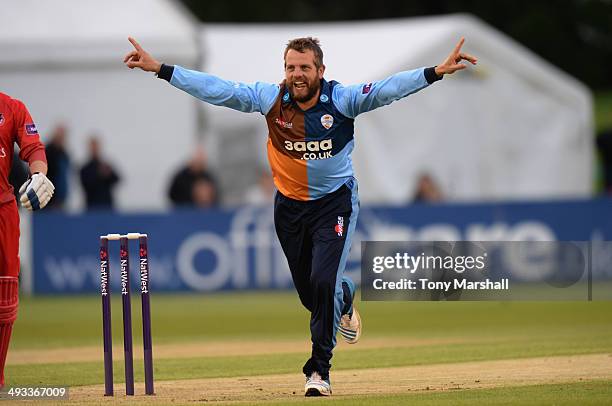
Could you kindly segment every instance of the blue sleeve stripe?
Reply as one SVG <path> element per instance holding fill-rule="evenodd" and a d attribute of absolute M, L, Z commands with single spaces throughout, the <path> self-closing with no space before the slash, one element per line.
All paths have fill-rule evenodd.
<path fill-rule="evenodd" d="M 159 78 L 167 81 L 170 82 L 173 75 L 174 70 L 174 66 L 162 64 L 159 71 L 157 75 L 158 77 Z"/>
<path fill-rule="evenodd" d="M 435 72 L 435 65 L 434 67 L 430 67 L 425 69 L 424 72 L 424 76 L 428 83 L 429 84 L 431 84 L 442 79 L 444 77 L 442 76 L 438 76 Z"/>

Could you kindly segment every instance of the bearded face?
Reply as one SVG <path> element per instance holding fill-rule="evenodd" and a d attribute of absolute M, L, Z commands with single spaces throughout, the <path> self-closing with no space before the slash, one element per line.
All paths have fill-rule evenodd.
<path fill-rule="evenodd" d="M 309 78 L 304 76 L 304 77 L 293 78 L 288 81 L 287 84 L 289 92 L 291 95 L 292 99 L 298 102 L 306 102 L 310 100 L 317 95 L 320 88 L 320 80 L 317 78 Z"/>
<path fill-rule="evenodd" d="M 285 77 L 288 90 L 293 100 L 302 103 L 308 102 L 317 97 L 320 89 L 320 81 L 323 77 L 324 67 L 317 68 L 314 62 L 315 59 L 314 54 L 311 50 L 307 50 L 303 53 L 292 49 L 288 51 L 285 60 Z"/>

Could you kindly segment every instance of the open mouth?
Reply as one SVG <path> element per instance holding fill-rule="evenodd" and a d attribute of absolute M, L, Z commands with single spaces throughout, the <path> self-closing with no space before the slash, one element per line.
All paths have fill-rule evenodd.
<path fill-rule="evenodd" d="M 293 85 L 295 89 L 302 90 L 307 88 L 307 86 L 306 82 L 300 81 L 295 81 Z"/>

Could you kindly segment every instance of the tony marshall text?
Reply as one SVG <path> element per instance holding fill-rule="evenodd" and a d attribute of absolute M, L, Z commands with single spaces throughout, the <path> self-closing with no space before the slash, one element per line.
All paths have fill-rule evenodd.
<path fill-rule="evenodd" d="M 398 281 L 384 281 L 381 279 L 375 279 L 373 282 L 373 288 L 377 290 L 415 290 L 419 289 L 426 290 L 442 290 L 444 291 L 461 289 L 468 290 L 509 290 L 509 282 L 508 278 L 504 278 L 498 281 L 492 281 L 488 278 L 481 281 L 469 281 L 465 279 L 448 281 L 431 281 L 425 278 L 416 280 L 402 279 Z"/>

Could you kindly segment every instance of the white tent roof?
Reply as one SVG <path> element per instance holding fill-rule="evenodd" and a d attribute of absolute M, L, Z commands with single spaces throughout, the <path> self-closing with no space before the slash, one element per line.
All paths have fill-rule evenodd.
<path fill-rule="evenodd" d="M 105 63 L 117 60 L 117 55 L 125 55 L 127 36 L 132 35 L 147 46 L 148 50 L 164 60 L 191 61 L 198 55 L 194 31 L 196 23 L 189 13 L 184 12 L 179 3 L 169 0 L 55 0 L 51 1 L 37 0 L 11 0 L 2 2 L 0 16 L 0 66 L 15 65 L 30 68 L 34 65 L 41 65 L 47 68 L 51 65 L 76 66 Z"/>
<path fill-rule="evenodd" d="M 447 55 L 460 37 L 466 36 L 465 48 L 482 57 L 485 63 L 490 59 L 530 81 L 537 81 L 548 90 L 566 98 L 578 98 L 582 101 L 590 96 L 588 89 L 575 79 L 531 52 L 508 37 L 469 15 L 450 15 L 446 16 L 358 22 L 346 22 L 303 24 L 210 24 L 204 25 L 203 36 L 205 55 L 205 71 L 234 80 L 247 82 L 258 81 L 279 82 L 283 76 L 283 51 L 288 39 L 304 36 L 314 36 L 321 40 L 326 68 L 325 78 L 338 80 L 342 83 L 354 83 L 375 80 L 409 67 L 431 66 Z"/>
<path fill-rule="evenodd" d="M 362 184 L 361 193 L 364 202 L 405 202 L 413 193 L 417 176 L 422 171 L 430 172 L 440 182 L 446 197 L 463 200 L 498 199 L 522 199 L 587 196 L 591 194 L 592 162 L 592 111 L 590 91 L 581 83 L 516 42 L 468 14 L 435 17 L 357 22 L 303 24 L 206 24 L 202 30 L 202 42 L 205 51 L 204 70 L 227 79 L 245 82 L 263 81 L 277 83 L 283 79 L 283 51 L 288 39 L 304 36 L 316 36 L 321 40 L 326 68 L 325 77 L 346 84 L 373 82 L 399 71 L 435 65 L 447 56 L 462 35 L 467 39 L 463 50 L 479 57 L 478 66 L 453 75 L 407 99 L 358 117 L 356 123 L 355 170 Z M 219 145 L 213 154 L 228 165 L 236 165 L 223 151 L 231 146 L 223 138 L 234 133 L 257 133 L 260 137 L 250 151 L 263 149 L 262 138 L 268 133 L 261 117 L 236 113 L 227 109 L 202 105 L 207 113 L 210 133 Z M 238 185 L 243 177 L 232 181 L 229 186 Z M 243 136 L 239 142 L 248 143 Z"/>
<path fill-rule="evenodd" d="M 324 62 L 327 68 L 325 77 L 348 83 L 365 81 L 373 73 L 383 75 L 385 71 L 394 72 L 405 62 L 406 53 L 413 58 L 431 48 L 432 43 L 440 40 L 441 33 L 446 32 L 450 35 L 453 30 L 442 18 L 430 19 L 377 21 L 369 22 L 348 22 L 305 24 L 213 24 L 205 25 L 203 31 L 206 53 L 205 70 L 242 81 L 262 81 L 277 82 L 281 80 L 283 75 L 283 54 L 284 48 L 289 39 L 307 36 L 319 37 L 324 53 Z M 389 52 L 390 48 L 394 48 L 401 44 L 401 52 Z M 231 49 L 241 52 L 227 52 Z"/>
<path fill-rule="evenodd" d="M 165 157 L 152 178 L 162 179 L 185 155 L 176 149 L 187 149 L 198 124 L 192 99 L 163 83 L 152 83 L 150 75 L 125 69 L 120 59 L 131 48 L 125 37 L 132 35 L 160 60 L 193 68 L 204 62 L 204 70 L 228 79 L 247 82 L 262 81 L 277 83 L 283 78 L 283 50 L 288 39 L 310 35 L 320 37 L 325 55 L 326 77 L 345 84 L 376 81 L 398 71 L 437 64 L 448 54 L 460 36 L 466 36 L 465 50 L 479 56 L 479 67 L 452 76 L 404 100 L 359 117 L 356 122 L 355 168 L 364 202 L 405 202 L 414 190 L 416 175 L 426 169 L 438 179 L 446 195 L 454 199 L 543 198 L 590 195 L 592 179 L 592 108 L 588 88 L 502 34 L 473 17 L 462 15 L 381 21 L 309 24 L 216 24 L 199 27 L 177 2 L 170 0 L 53 0 L 4 0 L 0 14 L 0 89 L 26 101 L 44 135 L 59 118 L 71 115 L 68 124 L 77 132 L 98 129 L 105 137 L 109 150 L 122 144 L 126 134 L 141 132 L 149 135 L 146 145 L 150 156 Z M 246 190 L 256 179 L 258 161 L 265 161 L 266 124 L 258 114 L 244 114 L 199 103 L 205 112 L 212 143 L 209 159 L 223 172 L 223 193 Z M 127 178 L 121 189 L 122 207 L 137 208 L 141 203 L 134 182 Z M 127 173 L 147 166 L 132 155 L 118 158 Z M 163 205 L 165 184 L 159 184 L 149 206 Z M 74 136 L 73 150 L 82 151 L 83 140 Z"/>

